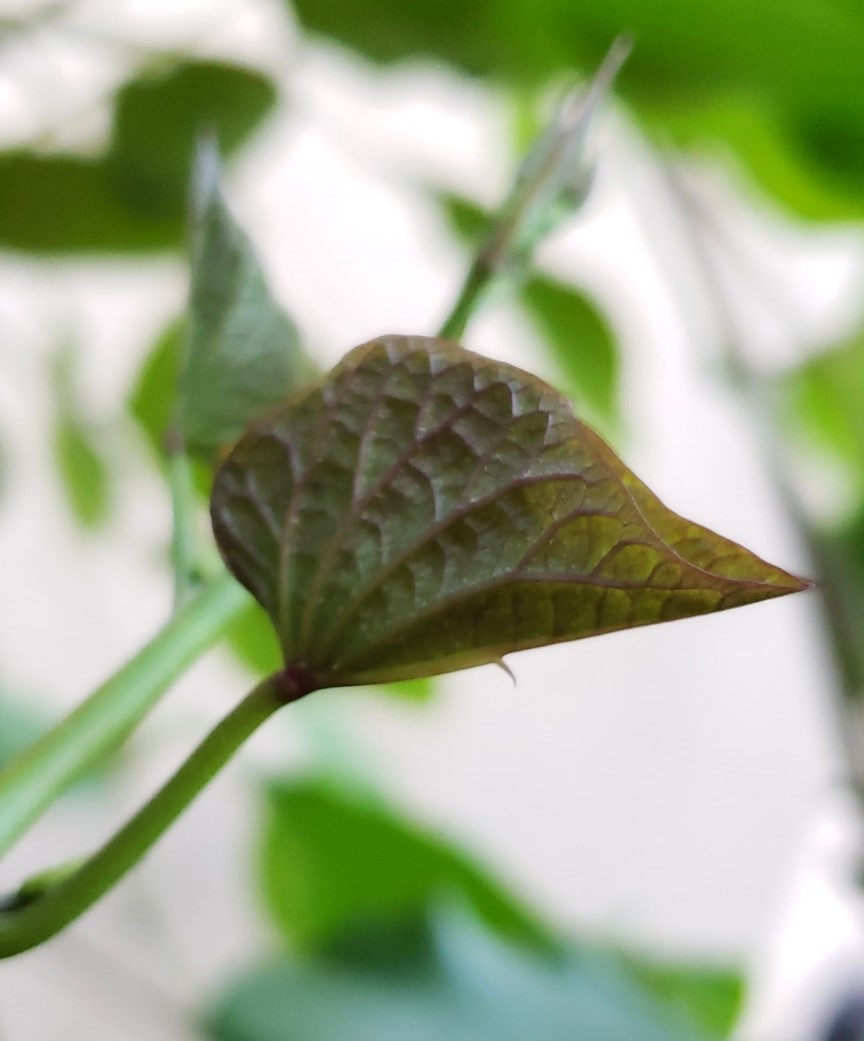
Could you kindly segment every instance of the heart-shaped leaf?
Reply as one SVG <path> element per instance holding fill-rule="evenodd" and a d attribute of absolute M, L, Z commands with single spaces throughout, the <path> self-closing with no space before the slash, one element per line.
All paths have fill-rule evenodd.
<path fill-rule="evenodd" d="M 741 547 L 669 511 L 592 430 L 574 417 L 569 402 L 538 378 L 442 340 L 389 335 L 356 348 L 319 384 L 251 425 L 217 471 L 211 506 L 216 538 L 228 566 L 264 606 L 275 625 L 287 664 L 305 667 L 317 686 L 347 685 L 442 673 L 494 661 L 512 651 L 733 607 L 807 588 L 806 583 L 764 562 Z"/>

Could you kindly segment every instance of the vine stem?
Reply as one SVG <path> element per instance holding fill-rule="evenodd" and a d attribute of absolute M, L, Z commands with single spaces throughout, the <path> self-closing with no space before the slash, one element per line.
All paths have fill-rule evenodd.
<path fill-rule="evenodd" d="M 774 313 L 786 321 L 788 334 L 794 337 L 798 331 L 789 298 L 780 295 L 745 251 L 739 250 L 707 207 L 672 163 L 666 163 L 661 168 L 682 218 L 683 227 L 722 335 L 724 359 L 730 378 L 751 410 L 769 471 L 792 527 L 818 576 L 819 603 L 822 625 L 833 661 L 837 681 L 834 685 L 838 737 L 845 761 L 845 780 L 858 803 L 859 811 L 864 810 L 864 728 L 861 716 L 862 695 L 857 634 L 850 633 L 837 567 L 792 480 L 778 433 L 776 398 L 769 383 L 751 366 L 735 325 L 733 310 L 723 290 L 723 281 L 714 259 L 714 250 L 722 250 L 739 271 L 743 271 L 751 289 Z"/>
<path fill-rule="evenodd" d="M 226 627 L 249 602 L 249 594 L 225 571 L 185 605 L 137 655 L 89 696 L 78 708 L 34 745 L 0 771 L 0 853 L 5 852 L 72 783 L 124 741 L 182 672 L 217 640 Z"/>
<path fill-rule="evenodd" d="M 255 730 L 281 707 L 309 692 L 307 688 L 294 684 L 285 673 L 277 673 L 257 685 L 210 733 L 158 792 L 101 848 L 64 878 L 11 910 L 0 912 L 0 959 L 17 955 L 51 938 L 82 914 L 123 877 L 146 853 Z"/>

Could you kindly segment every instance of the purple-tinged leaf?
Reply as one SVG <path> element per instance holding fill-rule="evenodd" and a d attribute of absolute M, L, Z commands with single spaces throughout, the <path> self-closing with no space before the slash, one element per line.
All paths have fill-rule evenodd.
<path fill-rule="evenodd" d="M 319 385 L 291 399 L 250 426 L 217 471 L 211 506 L 216 538 L 228 566 L 267 610 L 276 628 L 285 661 L 311 670 L 320 686 L 351 685 L 437 674 L 495 661 L 512 651 L 730 608 L 801 590 L 808 585 L 716 534 L 669 511 L 592 430 L 575 418 L 566 399 L 535 377 L 442 340 L 390 335 L 354 349 Z"/>

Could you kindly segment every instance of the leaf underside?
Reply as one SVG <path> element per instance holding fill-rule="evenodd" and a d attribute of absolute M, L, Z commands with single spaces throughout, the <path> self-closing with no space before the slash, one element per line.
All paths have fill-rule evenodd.
<path fill-rule="evenodd" d="M 320 686 L 349 685 L 436 674 L 496 661 L 512 651 L 730 608 L 801 590 L 808 585 L 733 543 L 669 511 L 592 430 L 574 417 L 569 402 L 538 378 L 441 340 L 389 335 L 356 348 L 322 382 L 252 424 L 218 469 L 211 503 L 215 536 L 228 566 L 266 609 L 276 627 L 286 664 L 307 668 Z"/>

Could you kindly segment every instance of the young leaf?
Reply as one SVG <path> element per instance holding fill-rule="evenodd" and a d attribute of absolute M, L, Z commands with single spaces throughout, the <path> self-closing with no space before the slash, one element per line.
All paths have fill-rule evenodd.
<path fill-rule="evenodd" d="M 211 504 L 215 535 L 227 565 L 267 610 L 275 626 L 286 663 L 305 667 L 319 686 L 350 685 L 437 674 L 495 661 L 516 650 L 729 608 L 804 589 L 806 584 L 727 540 L 670 512 L 573 413 L 567 400 L 534 376 L 434 338 L 389 336 L 354 349 L 321 384 L 253 423 L 217 471 Z"/>
<path fill-rule="evenodd" d="M 236 438 L 249 420 L 308 382 L 313 368 L 299 346 L 294 324 L 273 300 L 247 238 L 232 218 L 218 188 L 218 163 L 214 152 L 204 147 L 199 156 L 196 184 L 191 296 L 187 324 L 187 343 L 179 373 L 179 405 L 182 430 L 188 449 L 210 455 Z"/>

